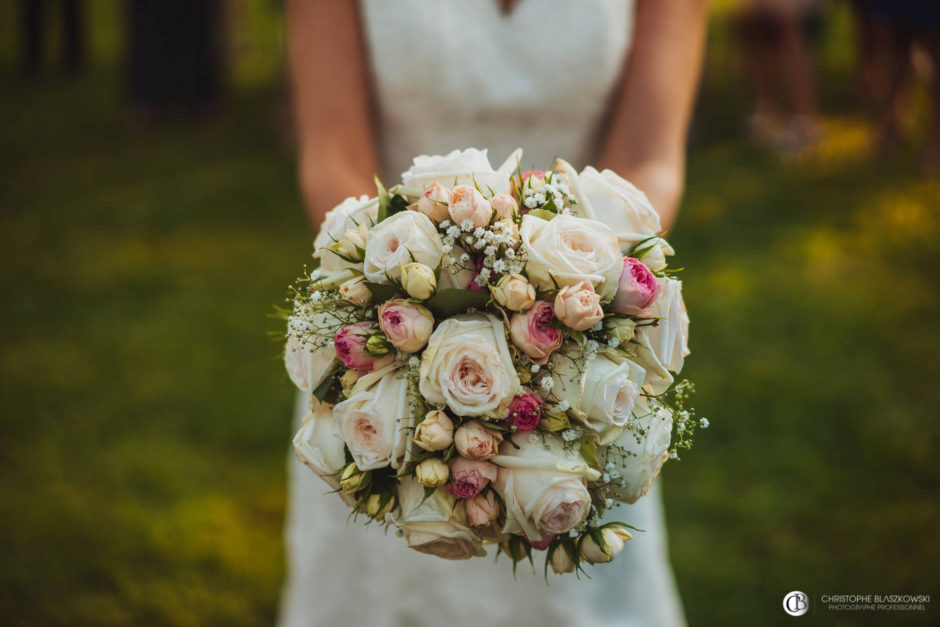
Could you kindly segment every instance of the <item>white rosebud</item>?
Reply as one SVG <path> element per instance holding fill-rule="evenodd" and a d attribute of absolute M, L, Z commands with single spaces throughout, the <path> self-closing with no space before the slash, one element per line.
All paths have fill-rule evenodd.
<path fill-rule="evenodd" d="M 369 496 L 366 502 L 366 514 L 380 522 L 384 520 L 386 514 L 392 511 L 396 504 L 396 499 L 392 494 L 383 507 L 380 507 L 382 501 L 383 495 L 375 493 Z"/>
<path fill-rule="evenodd" d="M 553 570 L 557 574 L 563 574 L 573 572 L 575 569 L 575 565 L 562 546 L 557 546 L 554 550 L 551 557 L 550 564 Z"/>
<path fill-rule="evenodd" d="M 512 311 L 521 311 L 529 308 L 535 303 L 536 293 L 534 288 L 522 274 L 512 274 L 503 276 L 491 290 L 494 299 L 501 305 Z"/>
<path fill-rule="evenodd" d="M 611 525 L 601 529 L 601 538 L 603 544 L 599 545 L 590 534 L 585 536 L 581 543 L 581 557 L 592 564 L 610 562 L 623 548 L 624 542 L 631 539 L 632 535 L 625 529 L 618 525 Z"/>
<path fill-rule="evenodd" d="M 345 282 L 340 285 L 339 290 L 341 297 L 352 304 L 361 307 L 366 305 L 372 297 L 372 293 L 367 286 L 364 277 L 356 277 Z"/>
<path fill-rule="evenodd" d="M 416 478 L 418 482 L 427 487 L 436 487 L 442 485 L 447 482 L 450 474 L 449 466 L 442 460 L 436 457 L 423 460 L 416 468 Z"/>
<path fill-rule="evenodd" d="M 668 264 L 666 257 L 674 255 L 675 251 L 667 241 L 661 238 L 657 237 L 638 244 L 633 254 L 653 272 L 659 272 L 665 269 Z"/>
<path fill-rule="evenodd" d="M 425 300 L 431 297 L 436 289 L 436 279 L 433 270 L 426 265 L 414 262 L 403 266 L 401 273 L 401 280 L 402 288 L 413 298 L 421 300 Z"/>
<path fill-rule="evenodd" d="M 446 449 L 453 443 L 454 427 L 453 423 L 446 413 L 440 410 L 432 410 L 426 414 L 424 419 L 416 428 L 414 440 L 420 447 L 428 451 L 437 451 Z"/>

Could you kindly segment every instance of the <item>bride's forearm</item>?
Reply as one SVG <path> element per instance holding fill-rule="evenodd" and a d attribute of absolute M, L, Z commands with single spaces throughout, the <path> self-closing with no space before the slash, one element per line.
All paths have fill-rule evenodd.
<path fill-rule="evenodd" d="M 614 102 L 609 129 L 601 153 L 601 164 L 619 173 L 645 191 L 661 216 L 663 227 L 669 229 L 674 221 L 683 190 L 686 136 L 701 69 L 707 18 L 707 0 L 639 0 L 637 4 L 634 42 L 630 58 Z"/>
<path fill-rule="evenodd" d="M 367 68 L 356 2 L 337 2 L 333 0 L 287 0 L 287 22 L 290 68 L 299 146 L 299 178 L 305 204 L 312 224 L 317 228 L 326 212 L 346 197 L 370 192 L 377 163 L 369 95 Z"/>

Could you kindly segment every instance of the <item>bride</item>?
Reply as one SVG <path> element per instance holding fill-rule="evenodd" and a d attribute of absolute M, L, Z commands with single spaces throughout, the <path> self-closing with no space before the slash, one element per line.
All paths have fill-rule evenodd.
<path fill-rule="evenodd" d="M 659 212 L 665 229 L 673 223 L 683 186 L 685 138 L 700 65 L 705 21 L 704 0 L 345 0 L 287 0 L 290 56 L 300 137 L 300 181 L 312 223 L 319 226 L 326 212 L 344 198 L 371 192 L 374 172 L 395 180 L 417 154 L 445 154 L 456 148 L 483 148 L 499 163 L 518 145 L 525 148 L 523 169 L 547 167 L 555 156 L 562 156 L 579 168 L 588 163 L 612 169 L 644 190 Z M 591 578 L 553 577 L 549 586 L 522 563 L 515 582 L 508 564 L 495 565 L 488 559 L 453 562 L 414 552 L 375 526 L 346 525 L 348 507 L 292 455 L 286 545 L 289 572 L 282 597 L 281 625 L 401 626 L 460 625 L 682 625 L 684 620 L 668 560 L 659 484 L 635 504 L 613 509 L 613 516 L 642 529 L 613 563 L 592 567 Z M 305 399 L 298 400 L 297 418 L 307 412 Z"/>

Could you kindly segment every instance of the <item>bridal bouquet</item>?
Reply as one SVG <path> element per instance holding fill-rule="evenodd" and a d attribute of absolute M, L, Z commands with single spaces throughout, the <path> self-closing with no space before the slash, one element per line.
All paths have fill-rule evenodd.
<path fill-rule="evenodd" d="M 642 192 L 612 172 L 586 167 L 580 174 L 560 158 L 547 171 L 520 171 L 521 150 L 494 171 L 484 152 L 472 149 L 441 156 L 419 156 L 397 185 L 388 190 L 377 180 L 377 197 L 349 198 L 328 213 L 314 244 L 314 264 L 291 288 L 285 360 L 290 379 L 310 397 L 310 411 L 292 442 L 299 458 L 337 492 L 356 515 L 398 528 L 411 548 L 452 560 L 484 555 L 484 544 L 495 544 L 515 563 L 545 549 L 547 563 L 557 574 L 580 570 L 583 564 L 611 561 L 631 536 L 629 524 L 608 521 L 611 507 L 644 497 L 665 461 L 690 444 L 694 429 L 708 424 L 685 407 L 690 384 L 673 382 L 687 354 L 688 319 L 677 280 L 666 259 L 675 251 L 661 236 L 658 216 Z"/>

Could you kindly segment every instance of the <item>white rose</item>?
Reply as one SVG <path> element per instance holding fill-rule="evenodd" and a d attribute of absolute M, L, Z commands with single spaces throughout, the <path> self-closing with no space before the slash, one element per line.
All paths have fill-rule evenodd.
<path fill-rule="evenodd" d="M 340 490 L 340 480 L 337 474 L 345 465 L 344 443 L 330 405 L 321 402 L 314 413 L 309 414 L 303 419 L 301 427 L 293 439 L 293 447 L 298 459 L 312 470 L 334 490 L 339 490 L 338 494 L 350 506 L 354 505 L 355 499 Z"/>
<path fill-rule="evenodd" d="M 334 414 L 349 451 L 360 470 L 370 470 L 390 466 L 396 469 L 414 453 L 409 436 L 412 421 L 407 390 L 408 385 L 405 371 L 392 365 L 359 378 L 353 388 L 351 396 L 334 407 Z"/>
<path fill-rule="evenodd" d="M 358 230 L 360 224 L 367 228 L 372 226 L 377 218 L 378 210 L 378 198 L 371 198 L 364 195 L 358 198 L 349 197 L 326 214 L 314 241 L 315 256 L 319 256 L 321 250 L 343 239 L 347 230 Z"/>
<path fill-rule="evenodd" d="M 580 174 L 578 178 L 580 188 L 590 205 L 596 220 L 608 225 L 615 232 L 622 250 L 626 252 L 639 242 L 662 231 L 659 216 L 643 192 L 611 170 L 598 171 L 589 165 Z"/>
<path fill-rule="evenodd" d="M 615 498 L 626 503 L 633 503 L 646 494 L 668 458 L 672 427 L 672 415 L 660 406 L 649 409 L 637 410 L 636 429 L 626 429 L 614 443 L 623 450 L 607 458 L 608 461 L 614 463 L 617 471 L 625 482 L 625 487 L 619 487 L 615 482 L 610 485 Z M 645 435 L 638 435 L 641 430 Z M 605 457 L 602 451 L 601 458 Z"/>
<path fill-rule="evenodd" d="M 288 332 L 289 336 L 286 343 L 284 355 L 285 366 L 290 379 L 299 389 L 305 392 L 312 392 L 325 378 L 332 369 L 336 358 L 336 351 L 332 344 L 321 347 L 317 347 L 298 338 L 298 334 L 302 328 L 308 326 L 306 322 L 296 317 L 291 316 L 288 321 Z"/>
<path fill-rule="evenodd" d="M 645 313 L 650 317 L 659 319 L 657 325 L 645 325 L 637 328 L 637 342 L 648 345 L 665 368 L 675 373 L 680 373 L 684 364 L 684 358 L 690 354 L 688 346 L 688 336 L 690 320 L 681 294 L 682 282 L 675 279 L 660 279 L 659 295 Z"/>
<path fill-rule="evenodd" d="M 386 518 L 402 530 L 409 547 L 421 552 L 453 560 L 486 556 L 479 536 L 468 526 L 463 505 L 444 487 L 437 488 L 427 499 L 424 495 L 424 486 L 412 477 L 403 477 L 398 484 L 398 495 L 399 509 Z"/>
<path fill-rule="evenodd" d="M 614 233 L 604 223 L 568 215 L 559 215 L 549 221 L 527 214 L 523 218 L 520 234 L 528 260 L 525 267 L 525 271 L 531 283 L 540 291 L 552 291 L 559 287 L 578 284 L 586 280 L 590 281 L 601 298 L 607 301 L 616 292 L 623 264 L 623 260 Z"/>
<path fill-rule="evenodd" d="M 514 151 L 498 169 L 494 171 L 489 161 L 486 150 L 471 149 L 455 150 L 446 155 L 422 155 L 414 158 L 412 167 L 402 174 L 402 185 L 410 191 L 415 191 L 419 194 L 434 182 L 445 186 L 462 185 L 478 185 L 482 189 L 492 189 L 494 193 L 508 193 L 510 189 L 509 177 L 520 161 L 522 153 L 521 148 Z"/>
<path fill-rule="evenodd" d="M 500 454 L 490 461 L 499 467 L 495 488 L 505 503 L 508 518 L 502 532 L 516 534 L 523 534 L 530 538 L 540 538 L 544 534 L 562 534 L 579 526 L 588 515 L 592 500 L 585 483 L 601 478 L 600 473 L 589 467 L 580 454 L 566 452 L 562 440 L 557 436 L 545 435 L 533 442 L 529 438 L 529 434 L 517 434 L 501 445 Z"/>
<path fill-rule="evenodd" d="M 441 239 L 432 221 L 422 213 L 411 211 L 402 211 L 381 222 L 370 231 L 365 251 L 364 266 L 364 273 L 367 279 L 375 283 L 388 283 L 392 280 L 399 280 L 402 267 L 413 261 L 437 269 L 443 256 Z"/>
<path fill-rule="evenodd" d="M 419 390 L 428 402 L 435 404 L 445 403 L 459 416 L 481 416 L 494 412 L 519 392 L 521 385 L 508 349 L 502 322 L 491 314 L 465 314 L 444 320 L 433 333 L 422 356 L 419 374 Z"/>
<path fill-rule="evenodd" d="M 645 369 L 613 352 L 602 350 L 592 359 L 575 361 L 569 358 L 559 358 L 554 360 L 555 367 L 553 371 L 555 382 L 552 391 L 561 400 L 567 400 L 570 405 L 570 410 L 599 435 L 601 444 L 606 444 L 609 440 L 617 437 L 630 418 L 645 378 Z"/>
<path fill-rule="evenodd" d="M 659 272 L 665 269 L 668 264 L 666 257 L 673 256 L 675 252 L 671 245 L 661 237 L 656 237 L 638 244 L 630 253 L 630 256 L 636 257 L 649 268 L 652 272 Z"/>

